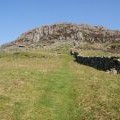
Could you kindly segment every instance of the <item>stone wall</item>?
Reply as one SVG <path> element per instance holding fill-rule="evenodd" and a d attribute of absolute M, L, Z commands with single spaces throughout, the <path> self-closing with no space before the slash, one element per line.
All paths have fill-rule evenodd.
<path fill-rule="evenodd" d="M 99 70 L 101 70 L 105 71 L 109 73 L 114 73 L 115 74 L 120 73 L 120 59 L 117 57 L 95 57 L 97 56 L 93 57 L 87 57 L 79 55 L 77 51 L 70 51 L 71 55 L 73 55 L 75 57 L 75 61 L 81 64 L 89 66 L 95 68 Z"/>

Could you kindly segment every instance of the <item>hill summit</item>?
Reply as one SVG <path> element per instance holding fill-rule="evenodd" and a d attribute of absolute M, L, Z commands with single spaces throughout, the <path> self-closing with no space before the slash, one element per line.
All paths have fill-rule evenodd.
<path fill-rule="evenodd" d="M 92 43 L 107 44 L 116 43 L 120 43 L 120 31 L 114 30 L 109 30 L 101 26 L 92 26 L 85 24 L 79 24 L 81 25 L 75 24 L 67 23 L 64 23 L 60 24 L 48 25 L 40 27 L 39 27 L 24 33 L 14 41 L 6 44 L 1 47 L 4 48 L 10 48 L 8 49 L 15 48 L 42 48 L 44 47 L 53 45 L 57 43 L 66 42 L 70 42 L 77 41 L 78 43 L 80 42 L 94 44 Z"/>

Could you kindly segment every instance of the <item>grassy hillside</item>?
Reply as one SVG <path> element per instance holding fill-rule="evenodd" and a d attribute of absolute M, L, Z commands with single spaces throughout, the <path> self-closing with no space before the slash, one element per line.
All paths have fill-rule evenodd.
<path fill-rule="evenodd" d="M 0 120 L 119 120 L 120 118 L 120 75 L 108 74 L 102 71 L 97 70 L 93 68 L 82 65 L 75 62 L 73 57 L 68 54 L 68 48 L 59 48 L 57 53 L 53 50 L 46 51 L 46 50 L 17 53 L 0 53 Z M 80 53 L 87 55 L 111 55 L 111 54 L 98 51 L 84 51 L 84 50 Z"/>

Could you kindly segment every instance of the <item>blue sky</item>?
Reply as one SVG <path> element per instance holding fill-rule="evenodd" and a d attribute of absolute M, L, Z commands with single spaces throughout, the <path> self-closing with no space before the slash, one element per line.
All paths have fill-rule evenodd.
<path fill-rule="evenodd" d="M 83 23 L 93 25 L 102 25 L 108 28 L 113 29 L 119 29 L 120 31 L 120 0 L 0 0 L 0 44 L 15 40 L 20 34 L 36 27 L 42 26 L 42 25 L 58 23 L 65 22 L 70 22 L 79 24 Z"/>

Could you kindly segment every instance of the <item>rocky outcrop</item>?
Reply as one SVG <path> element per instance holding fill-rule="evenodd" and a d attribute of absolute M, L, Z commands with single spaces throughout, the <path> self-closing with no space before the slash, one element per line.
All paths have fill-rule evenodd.
<path fill-rule="evenodd" d="M 57 24 L 45 26 L 34 29 L 22 34 L 18 39 L 10 43 L 4 45 L 1 47 L 9 47 L 13 46 L 22 47 L 42 47 L 51 45 L 57 42 L 68 41 L 73 41 L 93 43 L 109 43 L 116 42 L 120 41 L 120 31 L 114 31 L 103 28 L 105 27 L 99 26 L 91 26 L 82 24 L 80 25 L 72 24 L 68 24 L 62 23 L 64 24 Z"/>
<path fill-rule="evenodd" d="M 118 57 L 95 57 L 97 56 L 92 57 L 88 57 L 80 55 L 79 54 L 77 51 L 70 51 L 71 55 L 73 55 L 75 57 L 75 61 L 76 61 L 81 64 L 89 66 L 97 69 L 100 70 L 106 71 L 107 73 L 111 73 L 116 74 L 120 73 L 120 58 Z"/>

